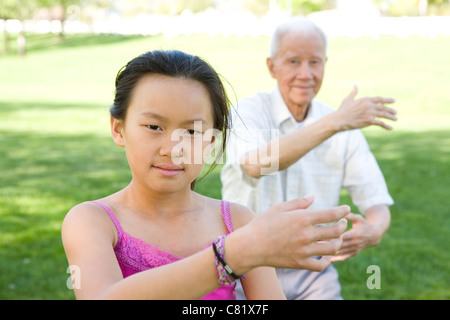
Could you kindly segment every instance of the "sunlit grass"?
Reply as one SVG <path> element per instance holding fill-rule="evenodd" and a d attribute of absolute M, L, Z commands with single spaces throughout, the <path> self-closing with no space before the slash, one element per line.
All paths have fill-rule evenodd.
<path fill-rule="evenodd" d="M 169 38 L 161 37 L 69 36 L 66 43 L 57 43 L 50 37 L 36 41 L 25 58 L 18 58 L 12 55 L 0 57 L 0 299 L 72 299 L 74 294 L 66 287 L 67 264 L 60 240 L 60 224 L 67 211 L 77 203 L 105 196 L 122 188 L 129 182 L 130 174 L 123 150 L 115 145 L 110 137 L 108 109 L 112 101 L 116 72 L 132 57 L 151 49 L 179 49 L 205 57 L 233 87 L 228 87 L 232 101 L 259 90 L 270 90 L 274 84 L 264 66 L 268 38 L 199 36 Z M 331 39 L 326 77 L 319 98 L 337 108 L 355 83 L 360 87 L 360 95 L 381 95 L 395 97 L 400 120 L 392 125 L 396 128 L 392 133 L 379 128 L 371 128 L 364 131 L 384 173 L 391 193 L 396 202 L 392 208 L 392 225 L 379 247 L 370 249 L 349 261 L 337 263 L 345 299 L 450 299 L 448 280 L 450 256 L 445 244 L 450 235 L 448 198 L 450 170 L 450 97 L 447 93 L 449 87 L 450 62 L 448 58 L 450 43 L 449 38 L 400 40 L 395 38 L 365 39 Z M 220 199 L 220 165 L 196 186 L 199 192 Z M 373 263 L 381 267 L 381 290 L 368 290 L 366 268 Z M 350 203 L 348 196 L 343 192 L 342 203 Z"/>

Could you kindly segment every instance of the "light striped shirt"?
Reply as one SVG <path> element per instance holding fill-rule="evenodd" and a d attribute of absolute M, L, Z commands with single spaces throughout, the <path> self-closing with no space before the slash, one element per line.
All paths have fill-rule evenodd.
<path fill-rule="evenodd" d="M 298 125 L 283 100 L 277 87 L 271 92 L 262 92 L 242 100 L 232 110 L 233 128 L 230 133 L 226 156 L 226 161 L 221 173 L 223 199 L 244 204 L 257 213 L 261 213 L 276 204 L 282 202 L 300 198 L 310 193 L 314 194 L 315 200 L 311 208 L 316 209 L 329 208 L 338 205 L 342 188 L 346 189 L 362 214 L 373 205 L 393 205 L 393 200 L 389 194 L 385 180 L 362 132 L 358 129 L 337 133 L 310 151 L 288 168 L 270 175 L 265 175 L 260 178 L 252 178 L 242 170 L 239 159 L 244 153 L 266 144 L 278 135 L 282 135 L 298 130 Z M 306 126 L 335 111 L 334 109 L 314 99 L 307 116 L 300 126 Z"/>

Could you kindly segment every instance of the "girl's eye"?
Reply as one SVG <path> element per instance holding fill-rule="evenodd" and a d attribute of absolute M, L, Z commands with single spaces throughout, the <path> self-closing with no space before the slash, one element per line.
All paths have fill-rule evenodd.
<path fill-rule="evenodd" d="M 187 129 L 186 132 L 187 134 L 192 135 L 197 135 L 201 134 L 201 132 L 197 130 L 191 129 Z"/>
<path fill-rule="evenodd" d="M 155 131 L 160 131 L 162 130 L 161 127 L 160 127 L 156 125 L 147 125 L 148 128 Z"/>

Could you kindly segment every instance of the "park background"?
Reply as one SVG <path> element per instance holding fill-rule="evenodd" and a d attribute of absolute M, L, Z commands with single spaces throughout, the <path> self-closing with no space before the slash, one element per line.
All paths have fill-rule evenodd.
<path fill-rule="evenodd" d="M 289 0 L 199 1 L 177 0 L 168 1 L 18 0 L 3 0 L 0 4 L 0 170 L 0 299 L 74 299 L 73 293 L 66 285 L 69 273 L 60 235 L 61 222 L 69 209 L 77 203 L 102 197 L 123 188 L 131 178 L 123 149 L 115 146 L 110 136 L 108 110 L 113 100 L 115 74 L 130 59 L 146 51 L 156 49 L 180 49 L 205 58 L 225 78 L 232 102 L 260 90 L 271 90 L 275 84 L 265 67 L 270 32 L 276 23 L 292 15 L 307 15 L 323 27 L 329 37 L 328 59 L 323 86 L 318 98 L 336 108 L 356 83 L 360 95 L 395 97 L 399 120 L 391 133 L 378 127 L 363 130 L 383 171 L 393 199 L 391 227 L 378 247 L 369 249 L 348 261 L 336 263 L 345 299 L 450 299 L 450 253 L 448 242 L 450 235 L 450 75 L 450 1 L 444 0 L 336 0 Z M 220 165 L 197 185 L 196 191 L 220 199 Z M 381 289 L 367 288 L 368 269 L 372 265 L 379 266 L 381 274 Z M 342 191 L 342 203 L 351 204 L 348 195 Z"/>

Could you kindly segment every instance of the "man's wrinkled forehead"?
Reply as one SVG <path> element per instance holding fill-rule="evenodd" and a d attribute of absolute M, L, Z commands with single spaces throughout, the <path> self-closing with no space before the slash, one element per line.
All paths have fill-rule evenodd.
<path fill-rule="evenodd" d="M 290 31 L 292 32 L 287 32 L 280 37 L 280 41 L 278 47 L 275 57 L 281 54 L 284 56 L 288 55 L 292 56 L 296 56 L 299 52 L 303 52 L 309 56 L 314 56 L 323 60 L 326 60 L 326 44 L 324 41 L 322 36 L 318 33 L 311 32 L 307 33 L 294 32 Z"/>

